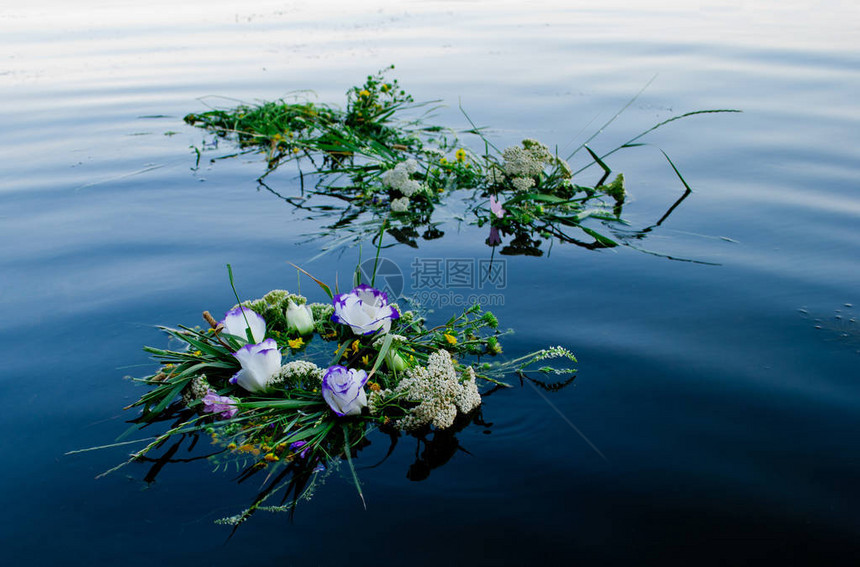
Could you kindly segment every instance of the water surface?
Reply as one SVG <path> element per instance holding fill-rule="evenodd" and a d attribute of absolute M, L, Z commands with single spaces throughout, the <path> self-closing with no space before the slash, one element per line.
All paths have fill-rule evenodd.
<path fill-rule="evenodd" d="M 857 7 L 845 2 L 671 2 L 653 3 L 377 2 L 317 7 L 292 2 L 66 3 L 44 1 L 0 12 L 0 215 L 2 307 L 8 323 L 0 333 L 8 363 L 1 380 L 5 502 L 1 531 L 7 564 L 307 564 L 531 564 L 548 560 L 633 564 L 853 563 L 858 551 L 860 447 L 860 332 L 851 320 L 860 308 L 860 200 L 858 186 L 860 32 Z M 696 116 L 649 135 L 650 146 L 615 154 L 609 165 L 625 175 L 631 197 L 624 214 L 635 226 L 653 224 L 684 190 L 656 147 L 666 150 L 695 190 L 641 246 L 658 253 L 717 265 L 673 261 L 627 248 L 599 251 L 558 245 L 542 257 L 508 257 L 504 305 L 493 310 L 516 334 L 504 343 L 508 356 L 551 344 L 568 345 L 581 359 L 577 381 L 546 399 L 527 386 L 487 397 L 482 414 L 491 427 L 471 426 L 457 436 L 463 449 L 419 483 L 405 476 L 421 448 L 405 439 L 383 467 L 360 471 L 368 507 L 365 512 L 348 477 L 336 474 L 294 517 L 259 514 L 225 544 L 229 529 L 212 523 L 243 508 L 256 491 L 198 461 L 164 468 L 154 484 L 145 484 L 146 466 L 131 466 L 96 482 L 95 476 L 126 458 L 123 448 L 66 457 L 69 450 L 109 443 L 126 429 L 124 407 L 143 391 L 122 376 L 147 374 L 154 367 L 140 346 L 165 344 L 154 325 L 195 324 L 202 310 L 223 311 L 233 304 L 223 265 L 233 264 L 242 295 L 255 298 L 274 287 L 293 287 L 292 261 L 329 280 L 352 271 L 357 249 L 324 255 L 304 236 L 319 228 L 255 182 L 264 164 L 254 157 L 196 165 L 191 147 L 209 139 L 180 120 L 211 105 L 270 99 L 309 87 L 321 101 L 340 103 L 347 88 L 393 62 L 400 82 L 419 100 L 442 99 L 438 121 L 465 128 L 458 101 L 501 147 L 531 136 L 563 149 L 576 147 L 653 78 L 649 88 L 591 146 L 605 152 L 663 119 L 701 108 L 738 108 L 743 114 Z M 447 222 L 445 238 L 385 251 L 407 274 L 415 258 L 489 258 L 484 230 Z M 283 194 L 298 190 L 296 177 L 284 170 L 268 179 Z M 359 458 L 359 467 L 375 463 L 388 447 L 381 436 Z M 597 453 L 559 414 L 574 424 L 603 455 Z"/>

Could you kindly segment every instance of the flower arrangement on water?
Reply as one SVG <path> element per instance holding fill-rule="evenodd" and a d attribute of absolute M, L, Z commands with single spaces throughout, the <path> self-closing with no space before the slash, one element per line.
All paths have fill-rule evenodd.
<path fill-rule="evenodd" d="M 358 285 L 344 293 L 335 293 L 319 281 L 331 302 L 309 304 L 304 296 L 276 289 L 256 300 L 245 301 L 229 310 L 221 321 L 204 312 L 209 328 L 162 328 L 169 336 L 188 346 L 184 349 L 173 350 L 145 347 L 161 365 L 156 373 L 140 380 L 153 388 L 131 406 L 143 408 L 137 424 L 145 425 L 182 414 L 181 421 L 130 459 L 139 459 L 174 435 L 204 431 L 211 433 L 223 450 L 222 456 L 246 462 L 245 476 L 266 468 L 271 473 L 278 470 L 304 482 L 334 459 L 346 459 L 352 469 L 352 455 L 372 427 L 408 432 L 451 428 L 458 416 L 468 416 L 480 406 L 482 383 L 495 387 L 506 385 L 496 377 L 550 356 L 576 360 L 565 348 L 543 351 L 501 364 L 480 363 L 480 357 L 493 357 L 501 352 L 497 318 L 475 305 L 440 325 L 430 328 L 423 317 L 390 301 L 386 294 L 368 285 Z M 259 501 L 236 520 L 241 521 L 257 508 Z"/>
<path fill-rule="evenodd" d="M 627 105 L 564 159 L 544 144 L 528 137 L 519 144 L 499 150 L 463 110 L 471 128 L 464 132 L 478 136 L 484 149 L 479 155 L 462 146 L 453 129 L 426 121 L 430 111 L 419 113 L 422 108 L 437 102 L 416 103 L 394 79 L 385 78 L 392 65 L 348 90 L 346 110 L 310 102 L 278 101 L 187 115 L 187 123 L 202 126 L 219 137 L 236 138 L 242 151 L 238 153 L 265 152 L 269 169 L 258 181 L 268 188 L 262 180 L 282 163 L 309 160 L 310 168 L 299 168 L 299 173 L 313 171 L 317 186 L 298 197 L 280 197 L 310 213 L 337 219 L 323 230 L 338 243 L 362 241 L 384 222 L 387 232 L 401 243 L 416 247 L 418 238 L 435 239 L 444 234 L 432 217 L 441 197 L 457 192 L 471 192 L 494 200 L 489 212 L 483 205 L 471 206 L 471 222 L 480 226 L 490 222 L 489 246 L 496 246 L 508 240 L 501 253 L 541 255 L 541 239 L 570 243 L 589 249 L 630 245 L 650 233 L 655 224 L 639 230 L 625 230 L 621 213 L 627 195 L 621 174 L 609 180 L 611 171 L 604 160 L 618 150 L 644 145 L 639 140 L 645 135 L 671 122 L 694 115 L 738 111 L 725 109 L 693 111 L 664 120 L 617 147 L 598 156 L 588 144 L 626 109 Z M 581 172 L 596 165 L 604 172 L 596 183 L 578 178 Z M 669 215 L 690 192 L 690 187 L 664 151 L 664 155 L 687 191 L 665 214 Z M 569 162 L 579 151 L 589 154 L 586 163 L 574 171 Z M 310 196 L 330 197 L 334 200 L 316 207 L 309 203 Z"/>
<path fill-rule="evenodd" d="M 491 247 L 502 243 L 501 233 L 510 234 L 514 237 L 506 253 L 540 253 L 535 236 L 549 238 L 554 236 L 563 242 L 572 242 L 591 248 L 610 247 L 618 245 L 612 239 L 582 224 L 589 219 L 613 223 L 623 223 L 620 214 L 625 198 L 623 176 L 619 174 L 608 186 L 603 184 L 610 171 L 594 186 L 582 186 L 572 182 L 573 172 L 567 161 L 553 154 L 547 146 L 535 139 L 523 139 L 521 145 L 508 147 L 501 152 L 501 156 L 486 156 L 485 177 L 481 189 L 488 198 L 489 209 L 480 206 L 475 208 L 479 226 L 489 222 L 491 229 L 487 242 Z M 566 233 L 565 227 L 579 229 L 591 237 L 593 242 L 581 242 Z M 598 164 L 603 164 L 597 156 L 592 155 Z"/>

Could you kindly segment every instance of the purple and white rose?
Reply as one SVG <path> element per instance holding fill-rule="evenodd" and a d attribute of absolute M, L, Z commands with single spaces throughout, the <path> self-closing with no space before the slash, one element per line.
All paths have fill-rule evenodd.
<path fill-rule="evenodd" d="M 266 390 L 273 377 L 280 370 L 282 357 L 275 340 L 270 338 L 265 340 L 258 344 L 248 344 L 236 351 L 234 355 L 243 368 L 230 379 L 231 383 L 237 384 L 246 390 L 253 393 L 259 393 Z"/>
<path fill-rule="evenodd" d="M 322 381 L 322 396 L 331 409 L 339 416 L 356 415 L 360 414 L 363 407 L 367 406 L 367 397 L 363 388 L 369 377 L 365 370 L 349 369 L 342 366 L 333 366 L 327 369 Z"/>
<path fill-rule="evenodd" d="M 266 330 L 266 322 L 263 317 L 249 308 L 239 306 L 227 312 L 224 319 L 220 322 L 224 327 L 224 332 L 250 343 L 260 343 L 265 338 Z M 250 328 L 251 339 L 250 341 L 247 332 Z"/>
<path fill-rule="evenodd" d="M 333 300 L 334 312 L 331 318 L 335 322 L 348 325 L 356 335 L 367 335 L 380 331 L 386 334 L 390 329 L 392 321 L 399 318 L 400 314 L 394 306 L 390 305 L 386 294 L 367 285 L 360 285 L 347 293 L 336 295 Z"/>

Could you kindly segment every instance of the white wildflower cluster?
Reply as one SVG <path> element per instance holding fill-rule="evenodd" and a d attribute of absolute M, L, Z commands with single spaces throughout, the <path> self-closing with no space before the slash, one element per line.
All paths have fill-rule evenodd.
<path fill-rule="evenodd" d="M 205 375 L 201 374 L 194 377 L 182 392 L 182 398 L 183 402 L 186 406 L 205 397 L 211 388 Z"/>
<path fill-rule="evenodd" d="M 521 191 L 527 191 L 535 186 L 535 180 L 531 177 L 514 177 L 511 181 L 511 183 L 516 190 Z"/>
<path fill-rule="evenodd" d="M 565 348 L 560 346 L 555 346 L 539 351 L 527 364 L 527 366 L 545 360 L 563 358 L 577 363 L 577 360 L 572 352 Z M 550 366 L 545 366 L 539 369 L 542 373 L 565 374 L 575 371 L 573 369 L 567 368 L 554 368 Z"/>
<path fill-rule="evenodd" d="M 543 172 L 544 166 L 544 161 L 525 148 L 520 146 L 507 147 L 503 152 L 504 166 L 504 170 L 507 175 L 514 177 L 537 177 Z"/>
<path fill-rule="evenodd" d="M 418 170 L 418 162 L 411 158 L 397 164 L 394 168 L 386 172 L 382 176 L 382 184 L 400 193 L 402 196 L 391 201 L 391 209 L 395 212 L 404 212 L 408 210 L 409 202 L 409 198 L 424 191 L 424 186 L 418 181 L 410 177 Z"/>
<path fill-rule="evenodd" d="M 285 307 L 288 302 L 291 301 L 298 305 L 302 305 L 306 303 L 307 299 L 301 295 L 291 293 L 287 290 L 277 289 L 269 292 L 262 297 L 262 301 L 264 301 L 271 305 L 277 305 L 275 306 Z"/>
<path fill-rule="evenodd" d="M 427 424 L 443 429 L 452 426 L 458 410 L 466 413 L 472 410 L 480 404 L 480 398 L 474 378 L 474 370 L 467 371 L 465 384 L 460 382 L 450 354 L 444 350 L 440 350 L 429 356 L 427 367 L 417 367 L 407 371 L 407 377 L 394 390 L 394 394 L 401 394 L 405 399 L 419 403 L 407 415 L 396 423 L 397 427 L 407 430 L 413 430 Z"/>
<path fill-rule="evenodd" d="M 392 333 L 388 333 L 380 336 L 372 342 L 372 346 L 376 348 L 380 348 L 386 339 L 390 337 L 392 341 L 392 344 L 399 343 L 403 344 L 407 342 L 407 338 L 402 335 Z"/>
<path fill-rule="evenodd" d="M 408 197 L 404 197 L 406 196 L 391 200 L 390 205 L 392 212 L 399 213 L 405 212 L 408 210 L 410 202 Z"/>
<path fill-rule="evenodd" d="M 377 415 L 380 411 L 385 401 L 389 399 L 393 395 L 393 391 L 389 389 L 378 389 L 376 390 L 371 390 L 369 394 L 367 394 L 368 405 L 367 405 L 370 415 Z"/>
<path fill-rule="evenodd" d="M 548 359 L 561 358 L 566 358 L 573 361 L 576 361 L 574 354 L 569 350 L 561 346 L 554 346 L 540 351 L 536 354 L 533 360 L 535 362 Z"/>
<path fill-rule="evenodd" d="M 326 325 L 331 322 L 331 317 L 334 312 L 334 306 L 330 303 L 315 303 L 308 304 L 312 314 L 314 323 L 314 329 L 322 335 L 329 331 L 326 330 Z"/>
<path fill-rule="evenodd" d="M 477 385 L 475 371 L 470 365 L 464 372 L 460 391 L 455 399 L 455 405 L 464 413 L 468 413 L 481 404 L 481 399 Z"/>
<path fill-rule="evenodd" d="M 320 383 L 324 375 L 324 370 L 320 368 L 315 364 L 304 360 L 295 360 L 284 364 L 272 378 L 270 383 L 275 384 L 283 383 L 286 384 L 300 384 L 309 382 L 316 383 Z"/>
<path fill-rule="evenodd" d="M 554 163 L 555 157 L 546 145 L 534 139 L 527 138 L 527 139 L 522 140 L 522 145 L 531 155 L 534 159 L 546 164 Z"/>
<path fill-rule="evenodd" d="M 569 179 L 572 175 L 569 165 L 563 160 L 559 159 L 552 154 L 547 146 L 534 139 L 524 139 L 521 146 L 514 146 L 506 148 L 502 154 L 504 162 L 502 166 L 491 166 L 487 173 L 487 181 L 494 184 L 502 183 L 509 178 L 514 188 L 519 191 L 527 191 L 536 185 L 535 180 L 541 176 L 546 166 L 558 166 L 563 178 Z"/>
<path fill-rule="evenodd" d="M 489 165 L 486 175 L 486 179 L 487 183 L 492 184 L 503 184 L 506 178 L 504 173 L 502 169 L 495 164 Z"/>

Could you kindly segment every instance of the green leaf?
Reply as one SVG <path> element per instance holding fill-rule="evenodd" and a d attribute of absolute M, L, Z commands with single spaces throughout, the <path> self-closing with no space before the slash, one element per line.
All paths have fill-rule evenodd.
<path fill-rule="evenodd" d="M 614 247 L 618 245 L 616 242 L 609 238 L 604 236 L 597 232 L 589 228 L 582 226 L 579 227 L 588 234 L 593 237 L 596 241 L 609 247 Z"/>

